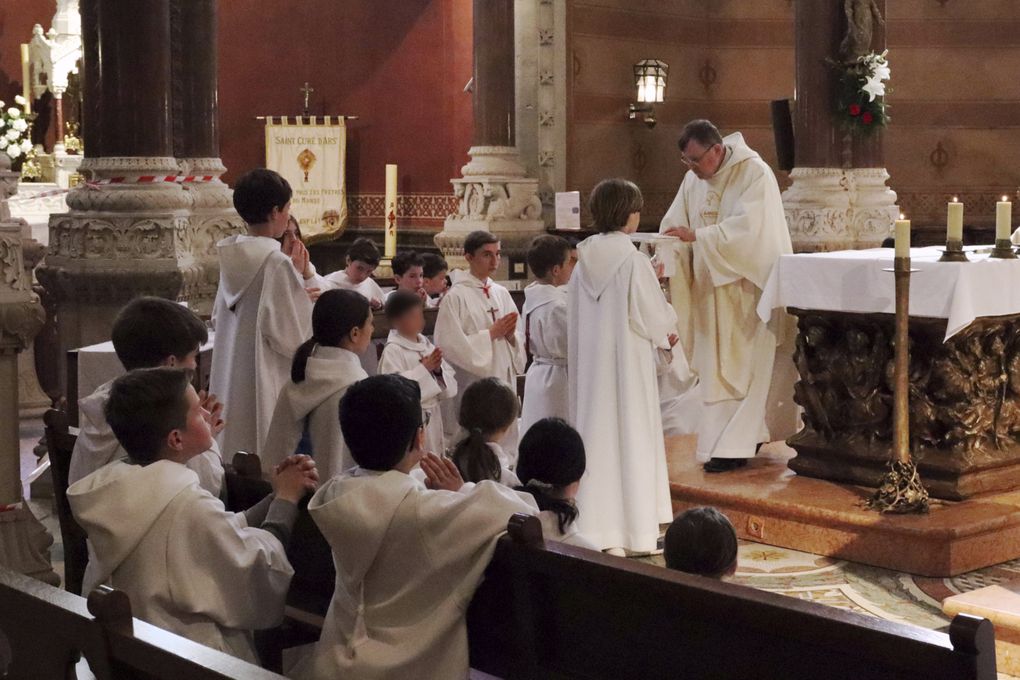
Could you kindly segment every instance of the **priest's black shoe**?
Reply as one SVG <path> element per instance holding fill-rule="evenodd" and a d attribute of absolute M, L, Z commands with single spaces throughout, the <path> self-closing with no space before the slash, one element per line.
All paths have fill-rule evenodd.
<path fill-rule="evenodd" d="M 703 467 L 704 471 L 710 473 L 720 473 L 735 470 L 743 467 L 747 465 L 747 458 L 711 458 Z"/>

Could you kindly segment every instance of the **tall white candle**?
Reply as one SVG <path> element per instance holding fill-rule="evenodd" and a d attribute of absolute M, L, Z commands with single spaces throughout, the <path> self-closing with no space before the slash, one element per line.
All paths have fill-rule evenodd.
<path fill-rule="evenodd" d="M 1012 203 L 1007 200 L 1007 196 L 1003 196 L 1001 201 L 996 204 L 996 241 L 1009 240 L 1012 232 L 1011 219 Z"/>
<path fill-rule="evenodd" d="M 389 258 L 395 257 L 397 242 L 397 228 L 396 224 L 397 204 L 397 187 L 398 169 L 396 164 L 386 164 L 386 171 L 384 213 L 385 224 L 384 257 Z"/>
<path fill-rule="evenodd" d="M 958 201 L 957 197 L 954 197 L 952 201 L 948 203 L 947 222 L 947 241 L 962 241 L 963 229 L 963 203 Z"/>
<path fill-rule="evenodd" d="M 31 109 L 32 95 L 30 79 L 30 67 L 29 44 L 20 44 L 20 52 L 22 68 L 22 93 L 26 101 L 24 108 L 26 114 L 31 113 Z M 57 129 L 57 134 L 58 140 L 62 139 L 63 131 Z"/>
<path fill-rule="evenodd" d="M 900 258 L 905 258 L 910 257 L 910 233 L 911 223 L 901 215 L 899 220 L 895 221 L 895 257 Z"/>

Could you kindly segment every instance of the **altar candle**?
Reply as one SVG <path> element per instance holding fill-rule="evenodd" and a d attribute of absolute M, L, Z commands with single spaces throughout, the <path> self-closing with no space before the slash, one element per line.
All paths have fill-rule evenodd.
<path fill-rule="evenodd" d="M 397 237 L 396 217 L 397 211 L 397 187 L 398 169 L 396 164 L 386 164 L 385 194 L 385 227 L 384 256 L 389 259 L 396 255 Z"/>
<path fill-rule="evenodd" d="M 20 50 L 22 70 L 23 95 L 26 101 L 24 108 L 26 114 L 31 113 L 31 104 L 32 98 L 31 94 L 30 71 L 29 44 L 20 44 Z"/>
<path fill-rule="evenodd" d="M 1009 240 L 1012 234 L 1011 219 L 1012 203 L 1007 200 L 1007 196 L 1003 196 L 1001 201 L 996 204 L 996 241 Z"/>
<path fill-rule="evenodd" d="M 962 241 L 963 231 L 963 203 L 959 202 L 957 197 L 953 197 L 952 201 L 948 203 L 947 224 L 947 241 Z"/>
<path fill-rule="evenodd" d="M 910 257 L 910 233 L 911 223 L 901 213 L 900 219 L 895 221 L 895 258 L 906 258 Z"/>

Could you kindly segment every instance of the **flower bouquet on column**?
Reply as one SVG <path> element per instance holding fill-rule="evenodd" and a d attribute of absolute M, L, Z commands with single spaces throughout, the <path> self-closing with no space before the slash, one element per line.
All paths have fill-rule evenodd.
<path fill-rule="evenodd" d="M 32 121 L 36 118 L 34 114 L 26 113 L 26 100 L 20 94 L 14 99 L 15 105 L 8 107 L 0 100 L 0 152 L 4 153 L 11 159 L 11 169 L 16 172 L 21 172 L 25 163 L 34 157 L 31 136 Z"/>
<path fill-rule="evenodd" d="M 886 126 L 889 120 L 888 105 L 884 102 L 888 83 L 891 74 L 886 50 L 880 54 L 872 52 L 846 62 L 831 61 L 837 77 L 834 112 L 837 120 L 844 129 L 857 134 L 869 134 L 878 128 Z"/>

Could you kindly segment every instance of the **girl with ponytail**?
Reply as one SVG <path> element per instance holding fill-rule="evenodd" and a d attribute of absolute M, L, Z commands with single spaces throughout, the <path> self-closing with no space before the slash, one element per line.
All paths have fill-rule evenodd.
<path fill-rule="evenodd" d="M 315 459 L 322 479 L 326 480 L 354 464 L 341 435 L 338 417 L 339 401 L 351 385 L 367 377 L 359 358 L 371 342 L 373 330 L 373 317 L 368 299 L 354 291 L 334 289 L 323 292 L 316 302 L 312 314 L 312 337 L 300 346 L 294 356 L 291 368 L 291 379 L 280 392 L 264 449 L 260 453 L 264 470 L 268 470 L 288 456 L 298 452 L 310 455 Z"/>
<path fill-rule="evenodd" d="M 465 482 L 478 482 L 490 480 L 512 487 L 520 483 L 516 476 L 508 467 L 508 458 L 498 443 L 518 417 L 520 403 L 514 391 L 499 379 L 490 377 L 474 382 L 463 392 L 458 421 L 465 434 L 452 450 L 451 456 Z"/>
<path fill-rule="evenodd" d="M 539 517 L 541 521 L 545 538 L 595 550 L 596 546 L 578 533 L 575 523 L 578 516 L 578 510 L 574 500 L 586 467 L 586 455 L 583 441 L 578 432 L 561 418 L 545 418 L 533 424 L 520 441 L 517 474 L 522 484 L 517 490 L 531 493 L 541 511 Z"/>

